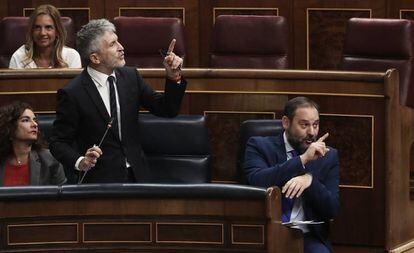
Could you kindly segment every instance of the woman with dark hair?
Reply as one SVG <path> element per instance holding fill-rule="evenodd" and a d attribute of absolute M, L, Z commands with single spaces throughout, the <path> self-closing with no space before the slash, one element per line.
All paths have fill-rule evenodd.
<path fill-rule="evenodd" d="M 37 120 L 32 108 L 27 103 L 19 102 L 15 102 L 0 108 L 0 186 L 33 185 L 60 185 L 66 182 L 66 179 L 62 165 L 53 158 L 46 146 L 45 142 L 40 137 Z"/>
<path fill-rule="evenodd" d="M 11 58 L 9 66 L 11 68 L 19 69 L 26 68 L 81 68 L 81 62 L 79 54 L 76 50 L 65 46 L 64 43 L 65 43 L 67 34 L 62 23 L 60 14 L 56 7 L 47 4 L 38 6 L 30 16 L 27 34 L 26 33 L 27 42 L 14 52 Z"/>

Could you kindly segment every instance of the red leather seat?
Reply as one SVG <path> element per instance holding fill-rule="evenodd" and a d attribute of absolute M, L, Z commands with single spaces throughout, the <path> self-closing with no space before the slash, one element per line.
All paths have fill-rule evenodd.
<path fill-rule="evenodd" d="M 8 68 L 10 59 L 13 53 L 21 46 L 26 43 L 26 35 L 29 17 L 4 17 L 0 22 L 0 33 L 3 34 L 3 38 L 0 41 L 0 68 Z M 61 18 L 63 25 L 67 32 L 67 36 L 66 45 L 70 47 L 74 48 L 75 44 L 75 30 L 73 20 L 69 17 L 63 17 Z"/>
<path fill-rule="evenodd" d="M 394 19 L 379 19 L 353 18 L 348 21 L 348 25 L 345 39 L 342 60 L 340 67 L 343 70 L 358 71 L 378 71 L 383 72 L 388 69 L 395 68 L 399 70 L 400 88 L 400 103 L 407 106 L 414 107 L 414 23 L 408 20 Z"/>
<path fill-rule="evenodd" d="M 235 15 L 221 15 L 216 18 L 213 33 L 213 37 L 212 48 L 210 58 L 210 66 L 216 68 L 254 68 L 277 69 L 285 69 L 289 67 L 288 60 L 288 35 L 289 31 L 287 22 L 285 18 L 280 16 Z"/>
<path fill-rule="evenodd" d="M 162 68 L 163 59 L 158 50 L 163 49 L 167 50 L 172 39 L 176 38 L 176 43 L 174 53 L 180 56 L 185 56 L 184 35 L 183 25 L 180 19 L 176 18 L 144 17 L 115 17 L 114 21 L 117 31 L 118 39 L 125 49 L 125 55 L 126 65 L 130 66 L 134 66 L 142 68 Z"/>

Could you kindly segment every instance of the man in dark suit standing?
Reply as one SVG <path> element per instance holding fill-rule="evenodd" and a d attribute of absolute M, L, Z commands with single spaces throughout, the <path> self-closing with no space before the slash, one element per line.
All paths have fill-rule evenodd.
<path fill-rule="evenodd" d="M 319 221 L 324 223 L 310 225 L 302 224 L 294 227 L 302 230 L 304 234 L 304 253 L 320 253 L 331 252 L 331 247 L 328 241 L 328 228 L 329 222 L 339 211 L 339 164 L 337 151 L 331 147 L 327 147 L 324 140 L 328 137 L 328 133 L 317 139 L 319 128 L 319 112 L 318 105 L 310 99 L 303 97 L 297 97 L 288 101 L 285 106 L 282 121 L 284 132 L 277 136 L 263 137 L 251 137 L 248 141 L 246 149 L 244 167 L 248 182 L 252 185 L 265 187 L 278 186 L 282 191 L 282 222 L 313 221 Z"/>
<path fill-rule="evenodd" d="M 64 166 L 69 179 L 77 170 L 87 183 L 138 182 L 148 182 L 149 173 L 140 144 L 138 133 L 138 119 L 140 106 L 156 115 L 166 117 L 173 117 L 178 113 L 186 85 L 185 79 L 181 77 L 180 71 L 183 60 L 172 52 L 176 41 L 172 41 L 163 62 L 167 75 L 164 94 L 155 92 L 152 88 L 145 83 L 135 68 L 125 67 L 124 49 L 118 41 L 114 25 L 106 19 L 91 20 L 77 33 L 77 47 L 83 61 L 86 66 L 83 72 L 72 80 L 63 88 L 58 91 L 58 102 L 53 134 L 50 144 L 50 149 L 52 153 Z M 99 143 L 108 129 L 107 133 L 101 144 Z"/>

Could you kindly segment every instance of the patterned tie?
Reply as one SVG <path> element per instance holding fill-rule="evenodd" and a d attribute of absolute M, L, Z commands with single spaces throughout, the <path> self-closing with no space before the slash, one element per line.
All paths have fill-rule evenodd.
<path fill-rule="evenodd" d="M 291 213 L 293 208 L 295 199 L 286 198 L 285 195 L 282 195 L 282 222 L 289 222 L 290 220 Z M 299 155 L 298 154 L 295 150 L 294 150 L 290 151 L 292 158 Z"/>
<path fill-rule="evenodd" d="M 113 76 L 109 76 L 108 78 L 110 93 L 110 106 L 111 116 L 113 120 L 112 125 L 112 127 L 111 127 L 116 135 L 117 136 L 119 136 L 118 123 L 117 106 L 115 89 L 114 84 L 114 78 Z"/>

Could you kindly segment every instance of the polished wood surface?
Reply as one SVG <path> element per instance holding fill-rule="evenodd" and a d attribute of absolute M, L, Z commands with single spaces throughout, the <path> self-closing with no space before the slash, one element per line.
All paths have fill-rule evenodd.
<path fill-rule="evenodd" d="M 240 171 L 237 167 L 237 154 L 239 127 L 241 122 L 247 119 L 266 118 L 279 118 L 284 104 L 289 98 L 300 95 L 307 96 L 316 101 L 321 107 L 321 132 L 331 132 L 327 144 L 338 149 L 340 156 L 340 181 L 341 213 L 332 223 L 332 242 L 340 247 L 365 248 L 369 250 L 392 250 L 408 243 L 414 238 L 414 207 L 410 195 L 410 165 L 414 139 L 414 118 L 412 109 L 398 105 L 398 73 L 394 70 L 383 73 L 372 73 L 328 71 L 268 70 L 188 69 L 184 69 L 183 73 L 189 82 L 181 110 L 182 114 L 201 114 L 206 116 L 211 142 L 211 150 L 213 158 L 212 173 L 214 182 L 238 183 Z M 81 70 L 31 70 L 23 71 L 3 70 L 0 74 L 0 104 L 6 104 L 18 98 L 32 103 L 38 113 L 53 112 L 56 104 L 56 90 L 62 87 Z M 160 69 L 143 69 L 139 71 L 146 81 L 158 90 L 163 90 L 164 71 Z"/>
<path fill-rule="evenodd" d="M 281 211 L 280 191 L 276 188 L 267 193 L 263 190 L 263 198 L 246 199 L 229 196 L 218 196 L 188 198 L 188 196 L 173 193 L 161 194 L 151 197 L 151 192 L 143 193 L 143 196 L 130 191 L 125 195 L 122 184 L 109 196 L 90 195 L 88 189 L 82 189 L 82 196 L 50 196 L 46 198 L 28 198 L 22 199 L 9 194 L 4 198 L 6 189 L 2 189 L 2 195 L 0 201 L 0 229 L 2 236 L 0 252 L 142 252 L 213 252 L 280 253 L 288 252 L 303 253 L 301 233 L 283 226 L 280 221 Z M 154 190 L 168 188 L 168 186 L 151 185 Z M 140 192 L 140 185 L 134 185 L 134 191 Z M 214 192 L 214 186 L 207 191 Z M 110 185 L 105 191 L 110 190 Z"/>

